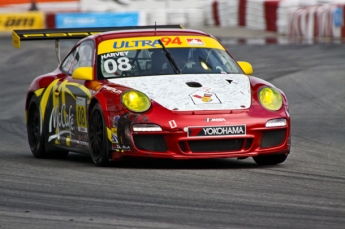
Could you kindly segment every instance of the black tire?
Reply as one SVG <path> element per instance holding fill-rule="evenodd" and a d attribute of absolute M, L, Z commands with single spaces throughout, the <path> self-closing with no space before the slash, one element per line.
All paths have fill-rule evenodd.
<path fill-rule="evenodd" d="M 109 165 L 110 157 L 110 153 L 108 143 L 106 127 L 105 120 L 104 118 L 102 109 L 99 104 L 96 104 L 93 108 L 91 112 L 89 124 L 89 141 L 90 151 L 91 157 L 94 163 L 98 166 L 105 166 Z"/>
<path fill-rule="evenodd" d="M 271 155 L 261 155 L 253 157 L 253 160 L 259 165 L 274 165 L 282 163 L 286 160 L 288 155 L 284 154 L 275 154 Z"/>
<path fill-rule="evenodd" d="M 49 152 L 45 149 L 44 142 L 44 136 L 43 132 L 44 132 L 41 121 L 42 121 L 41 114 L 39 107 L 39 100 L 34 94 L 30 100 L 28 108 L 27 132 L 28 136 L 28 140 L 32 154 L 37 158 L 53 158 L 62 159 L 67 157 L 70 151 L 63 150 L 49 151 Z"/>
<path fill-rule="evenodd" d="M 30 146 L 30 149 L 35 158 L 44 158 L 48 155 L 45 149 L 44 144 L 44 140 L 43 135 L 41 131 L 42 129 L 42 125 L 41 120 L 42 120 L 40 111 L 38 98 L 34 95 L 33 95 L 30 100 L 28 107 L 27 128 L 28 141 Z"/>

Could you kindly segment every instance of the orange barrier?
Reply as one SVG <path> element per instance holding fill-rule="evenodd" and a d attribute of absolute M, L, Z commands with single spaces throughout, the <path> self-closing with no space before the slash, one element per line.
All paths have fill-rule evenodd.
<path fill-rule="evenodd" d="M 8 5 L 13 4 L 27 4 L 33 2 L 30 0 L 1 0 L 0 2 L 0 6 Z M 57 2 L 55 3 L 68 2 L 79 2 L 79 0 L 35 0 L 36 3 L 52 3 Z"/>

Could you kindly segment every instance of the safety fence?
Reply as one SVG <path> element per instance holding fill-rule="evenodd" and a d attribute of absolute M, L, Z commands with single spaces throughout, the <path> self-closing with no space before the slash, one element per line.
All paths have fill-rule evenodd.
<path fill-rule="evenodd" d="M 237 0 L 233 1 L 221 0 L 214 0 L 209 10 L 207 24 L 224 27 L 241 26 L 253 29 L 275 32 L 293 37 L 302 36 L 309 39 L 318 37 L 345 38 L 345 28 L 344 24 L 345 18 L 345 3 L 341 3 L 335 4 L 334 1 L 316 1 L 310 2 L 305 1 L 277 0 Z"/>
<path fill-rule="evenodd" d="M 271 31 L 294 37 L 302 36 L 307 38 L 326 37 L 337 39 L 345 37 L 345 0 L 217 0 L 116 0 L 111 1 L 97 0 L 35 0 L 35 6 L 32 0 L 0 0 L 0 31 L 11 31 L 15 29 L 50 28 L 85 27 L 116 26 L 159 24 L 181 24 L 187 27 L 215 26 L 226 27 L 239 26 L 257 30 Z M 28 12 L 29 8 L 35 10 L 35 8 L 40 10 Z M 344 1 L 335 5 L 334 1 Z"/>
<path fill-rule="evenodd" d="M 345 5 L 335 5 L 324 5 L 309 7 L 300 8 L 292 11 L 288 12 L 287 17 L 287 34 L 291 37 L 303 37 L 309 39 L 324 37 L 332 38 L 337 39 L 345 38 L 345 27 L 344 25 L 345 17 L 344 13 L 345 9 Z"/>

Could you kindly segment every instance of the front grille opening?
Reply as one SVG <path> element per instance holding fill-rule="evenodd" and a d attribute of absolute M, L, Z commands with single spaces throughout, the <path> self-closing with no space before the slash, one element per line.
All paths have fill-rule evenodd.
<path fill-rule="evenodd" d="M 190 147 L 191 152 L 196 153 L 201 152 L 199 153 L 206 152 L 222 152 L 237 151 L 241 150 L 244 142 L 244 139 L 216 139 L 214 140 L 200 140 L 188 141 L 189 149 Z"/>
<path fill-rule="evenodd" d="M 164 136 L 160 135 L 135 135 L 133 136 L 135 147 L 141 150 L 142 150 L 158 152 L 166 152 L 167 150 L 166 142 L 165 141 Z"/>
<path fill-rule="evenodd" d="M 251 145 L 252 145 L 253 139 L 250 138 L 246 140 L 245 147 L 244 149 L 246 150 L 250 149 Z"/>
<path fill-rule="evenodd" d="M 263 132 L 260 146 L 261 148 L 265 148 L 274 147 L 282 144 L 285 138 L 286 134 L 286 129 L 281 129 L 277 130 L 273 130 L 265 131 Z"/>
<path fill-rule="evenodd" d="M 186 152 L 185 142 L 179 142 L 179 146 L 181 150 L 181 151 Z"/>

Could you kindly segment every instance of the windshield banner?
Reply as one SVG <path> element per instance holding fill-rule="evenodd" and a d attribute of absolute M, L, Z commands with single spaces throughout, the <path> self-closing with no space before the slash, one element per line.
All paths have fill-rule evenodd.
<path fill-rule="evenodd" d="M 116 39 L 104 41 L 99 45 L 98 52 L 99 55 L 102 54 L 115 51 L 133 50 L 142 49 L 147 49 L 162 48 L 162 46 L 158 40 L 160 39 L 166 48 L 184 48 L 188 47 L 212 48 L 220 49 L 224 50 L 224 48 L 219 42 L 214 39 L 210 37 L 196 36 L 161 36 L 163 37 L 157 36 L 153 37 L 140 37 L 120 39 Z"/>

